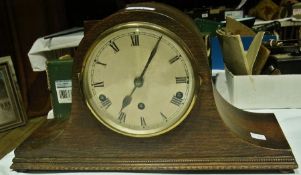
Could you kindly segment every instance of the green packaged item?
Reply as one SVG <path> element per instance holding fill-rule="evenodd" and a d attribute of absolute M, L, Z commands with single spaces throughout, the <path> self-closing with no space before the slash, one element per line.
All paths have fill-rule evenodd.
<path fill-rule="evenodd" d="M 53 109 L 54 118 L 57 119 L 67 119 L 69 116 L 71 108 L 72 100 L 72 71 L 73 59 L 68 55 L 64 56 L 59 58 L 60 59 L 51 60 L 47 61 L 47 66 L 48 86 L 50 91 L 52 107 Z"/>
<path fill-rule="evenodd" d="M 212 20 L 196 18 L 195 20 L 194 20 L 196 24 L 199 29 L 200 32 L 205 35 L 211 35 L 215 36 L 216 34 L 216 30 L 222 26 L 223 24 L 219 22 L 213 21 Z"/>

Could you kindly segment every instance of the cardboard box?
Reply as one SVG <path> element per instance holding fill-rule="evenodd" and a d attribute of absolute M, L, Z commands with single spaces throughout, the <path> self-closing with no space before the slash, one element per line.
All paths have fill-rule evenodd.
<path fill-rule="evenodd" d="M 218 40 L 217 36 L 213 36 L 211 37 L 210 38 L 210 53 L 211 65 L 212 69 L 224 70 L 224 59 L 222 53 L 221 47 Z M 241 36 L 242 43 L 245 51 L 247 51 L 249 48 L 253 40 L 253 37 L 251 36 Z M 276 36 L 274 35 L 264 35 L 263 40 L 264 41 L 268 41 L 272 39 L 276 40 Z"/>
<path fill-rule="evenodd" d="M 263 37 L 263 33 L 261 32 L 256 33 L 246 26 L 228 17 L 226 27 L 217 31 L 225 64 L 225 72 L 217 74 L 216 81 L 216 86 L 221 95 L 229 102 L 238 108 L 247 109 L 287 108 L 301 108 L 301 74 L 291 75 L 293 74 L 281 75 L 259 75 L 265 62 L 269 55 L 270 51 L 261 44 Z M 250 46 L 247 50 L 243 45 L 243 40 L 245 36 L 249 36 L 254 37 Z"/>
<path fill-rule="evenodd" d="M 256 109 L 279 108 L 301 108 L 301 75 L 296 74 L 294 75 L 245 75 L 235 76 L 230 72 L 226 68 L 224 72 L 218 73 L 216 79 L 215 85 L 222 96 L 229 102 L 235 106 L 239 108 L 246 109 Z"/>

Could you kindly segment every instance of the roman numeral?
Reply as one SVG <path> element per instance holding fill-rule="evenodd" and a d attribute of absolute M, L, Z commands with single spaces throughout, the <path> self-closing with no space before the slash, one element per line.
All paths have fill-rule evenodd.
<path fill-rule="evenodd" d="M 173 96 L 170 102 L 175 105 L 178 106 L 180 106 L 182 103 L 182 99 L 177 97 L 178 96 Z"/>
<path fill-rule="evenodd" d="M 94 60 L 95 63 L 101 65 L 105 66 L 108 65 L 97 60 Z"/>
<path fill-rule="evenodd" d="M 110 46 L 114 51 L 116 54 L 119 50 L 119 49 L 114 41 L 110 41 L 109 44 Z"/>
<path fill-rule="evenodd" d="M 189 77 L 175 77 L 176 81 L 177 84 L 182 83 L 189 83 Z"/>
<path fill-rule="evenodd" d="M 144 128 L 147 126 L 145 121 L 144 117 L 140 117 L 141 126 Z"/>
<path fill-rule="evenodd" d="M 180 59 L 181 55 L 178 55 L 169 60 L 170 65 L 171 64 L 175 62 Z"/>
<path fill-rule="evenodd" d="M 167 122 L 168 120 L 166 116 L 161 112 L 160 111 L 161 116 L 163 119 L 163 120 Z"/>
<path fill-rule="evenodd" d="M 130 34 L 132 46 L 139 46 L 139 35 L 136 34 L 132 34 L 131 36 Z"/>
<path fill-rule="evenodd" d="M 120 112 L 119 116 L 118 117 L 119 122 L 121 123 L 125 123 L 126 118 L 126 114 L 124 112 Z"/>
<path fill-rule="evenodd" d="M 106 100 L 101 101 L 102 106 L 106 109 L 110 107 L 112 103 L 111 102 L 109 98 L 104 99 Z"/>
<path fill-rule="evenodd" d="M 92 83 L 92 86 L 97 87 L 104 87 L 104 82 L 103 81 L 101 82 L 96 82 Z"/>

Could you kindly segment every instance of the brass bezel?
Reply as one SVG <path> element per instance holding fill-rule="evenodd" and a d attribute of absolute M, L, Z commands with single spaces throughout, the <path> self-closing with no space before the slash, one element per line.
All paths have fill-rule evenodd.
<path fill-rule="evenodd" d="M 108 128 L 120 134 L 127 136 L 133 137 L 144 138 L 156 136 L 166 133 L 178 126 L 188 115 L 192 109 L 195 103 L 197 97 L 197 93 L 202 81 L 197 81 L 199 77 L 197 73 L 198 71 L 195 62 L 196 59 L 193 56 L 188 47 L 182 39 L 174 33 L 166 28 L 153 23 L 145 22 L 140 22 L 130 22 L 119 24 L 108 29 L 101 33 L 91 45 L 88 49 L 87 53 L 85 54 L 83 63 L 79 78 L 80 86 L 81 93 L 83 94 L 83 98 L 89 110 L 95 118 Z M 104 39 L 108 35 L 122 29 L 128 28 L 131 27 L 140 27 L 157 31 L 162 33 L 166 35 L 176 43 L 177 43 L 180 48 L 184 51 L 188 58 L 190 62 L 191 66 L 193 70 L 194 80 L 193 94 L 189 102 L 190 103 L 187 108 L 183 115 L 177 121 L 173 123 L 169 126 L 162 129 L 162 127 L 155 129 L 149 131 L 155 130 L 155 132 L 146 132 L 141 134 L 140 132 L 127 132 L 123 130 L 118 129 L 119 127 L 113 122 L 108 121 L 104 119 L 95 112 L 93 108 L 89 103 L 86 97 L 86 94 L 84 90 L 84 86 L 88 86 L 84 82 L 84 78 L 86 65 L 90 55 L 94 48 L 100 40 Z"/>

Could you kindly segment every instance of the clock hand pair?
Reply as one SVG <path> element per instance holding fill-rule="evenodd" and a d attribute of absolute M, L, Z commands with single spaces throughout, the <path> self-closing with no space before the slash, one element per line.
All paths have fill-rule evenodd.
<path fill-rule="evenodd" d="M 139 77 L 135 78 L 134 83 L 134 87 L 131 92 L 130 94 L 125 96 L 122 102 L 122 108 L 121 106 L 120 112 L 127 106 L 131 103 L 132 99 L 132 95 L 137 88 L 138 87 L 142 87 L 143 83 L 144 82 L 143 77 L 149 65 L 153 59 L 157 51 L 158 47 L 159 44 L 162 38 L 162 36 L 160 36 L 151 52 L 147 62 L 142 72 Z"/>

